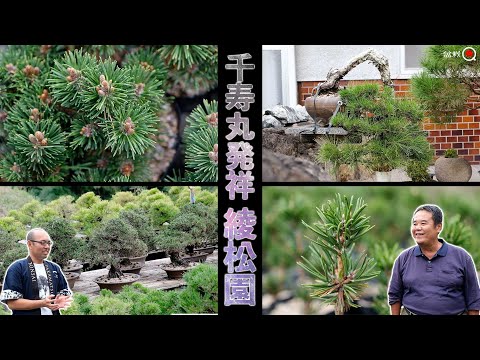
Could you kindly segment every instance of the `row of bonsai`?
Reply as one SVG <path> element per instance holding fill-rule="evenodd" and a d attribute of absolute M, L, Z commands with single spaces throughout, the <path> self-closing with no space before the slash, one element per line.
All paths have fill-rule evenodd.
<path fill-rule="evenodd" d="M 101 288 L 109 288 L 115 292 L 125 285 L 138 280 L 140 270 L 143 266 L 148 254 L 162 253 L 166 256 L 170 255 L 171 264 L 165 265 L 164 269 L 171 278 L 181 277 L 183 273 L 191 268 L 190 263 L 205 260 L 207 251 L 212 252 L 217 244 L 217 207 L 198 203 L 184 205 L 180 211 L 168 222 L 155 226 L 147 211 L 141 208 L 127 209 L 121 210 L 117 217 L 102 220 L 88 235 L 78 233 L 78 221 L 64 217 L 56 217 L 42 225 L 50 235 L 53 242 L 50 258 L 61 266 L 72 288 L 83 269 L 91 269 L 108 266 L 108 274 L 95 279 Z M 3 276 L 8 265 L 16 259 L 26 256 L 26 248 L 13 239 L 13 234 L 0 228 L 0 251 L 2 255 L 0 262 L 0 279 L 3 283 Z"/>

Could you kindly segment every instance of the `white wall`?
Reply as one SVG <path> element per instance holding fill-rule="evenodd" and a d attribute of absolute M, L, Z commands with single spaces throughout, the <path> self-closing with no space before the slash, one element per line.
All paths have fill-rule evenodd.
<path fill-rule="evenodd" d="M 389 61 L 390 70 L 392 79 L 407 78 L 401 74 L 401 65 L 400 61 L 401 51 L 401 45 L 297 45 L 295 48 L 296 70 L 296 77 L 297 81 L 316 81 L 325 80 L 328 72 L 332 67 L 339 68 L 344 66 L 350 59 L 371 47 L 377 50 L 386 56 Z M 381 79 L 378 70 L 371 63 L 362 63 L 347 74 L 344 78 L 346 80 L 360 80 Z"/>
<path fill-rule="evenodd" d="M 262 50 L 262 84 L 265 84 L 262 88 L 262 109 L 268 109 L 273 107 L 278 104 L 283 104 L 284 102 L 282 95 L 282 85 L 281 50 L 270 50 L 268 51 Z"/>

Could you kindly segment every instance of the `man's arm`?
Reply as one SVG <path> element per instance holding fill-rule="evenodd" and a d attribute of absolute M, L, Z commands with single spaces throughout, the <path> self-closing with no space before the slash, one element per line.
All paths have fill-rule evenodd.
<path fill-rule="evenodd" d="M 467 305 L 467 311 L 468 315 L 479 315 L 480 305 L 480 289 L 476 269 L 473 260 L 469 254 L 466 261 L 464 291 L 465 301 Z"/>
<path fill-rule="evenodd" d="M 393 267 L 388 289 L 388 300 L 391 310 L 391 315 L 400 315 L 400 310 L 402 303 L 404 289 L 401 275 L 400 262 L 401 264 L 400 255 L 395 261 Z"/>
<path fill-rule="evenodd" d="M 49 295 L 47 298 L 39 300 L 20 299 L 8 300 L 7 303 L 8 307 L 12 310 L 30 310 L 37 309 L 42 307 L 46 307 L 53 311 L 58 310 L 59 305 L 54 303 L 55 295 Z"/>
<path fill-rule="evenodd" d="M 391 313 L 391 315 L 400 315 L 401 308 L 401 304 L 400 302 L 396 302 L 396 303 L 390 305 Z"/>

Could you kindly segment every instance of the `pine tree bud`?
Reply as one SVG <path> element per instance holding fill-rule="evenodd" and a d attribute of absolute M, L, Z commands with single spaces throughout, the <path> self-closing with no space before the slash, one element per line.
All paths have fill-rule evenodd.
<path fill-rule="evenodd" d="M 207 121 L 210 125 L 215 126 L 219 125 L 218 124 L 218 113 L 212 113 L 207 116 Z"/>
<path fill-rule="evenodd" d="M 40 49 L 40 53 L 43 54 L 47 54 L 52 46 L 53 45 L 41 45 Z"/>
<path fill-rule="evenodd" d="M 10 170 L 14 172 L 18 173 L 22 172 L 21 171 L 20 165 L 19 167 L 15 161 L 13 165 L 10 169 Z"/>
<path fill-rule="evenodd" d="M 144 93 L 145 84 L 143 83 L 139 83 L 135 85 L 136 89 L 135 88 L 135 93 L 138 97 L 139 96 Z"/>
<path fill-rule="evenodd" d="M 80 134 L 86 137 L 88 137 L 92 136 L 92 126 L 93 125 L 89 124 L 81 128 Z"/>
<path fill-rule="evenodd" d="M 97 165 L 96 163 L 97 168 L 98 168 L 102 169 L 107 167 L 108 165 L 108 161 L 105 159 L 100 159 L 98 160 L 97 161 Z"/>
<path fill-rule="evenodd" d="M 30 119 L 36 122 L 38 122 L 40 119 L 40 114 L 38 109 L 36 108 L 35 108 L 31 110 L 31 114 Z"/>
<path fill-rule="evenodd" d="M 99 79 L 100 81 L 101 84 L 104 80 L 105 82 L 105 76 L 104 75 L 100 75 Z"/>
<path fill-rule="evenodd" d="M 48 143 L 48 139 L 46 138 L 44 139 L 39 143 L 43 146 L 46 146 Z"/>
<path fill-rule="evenodd" d="M 134 166 L 132 162 L 131 161 L 127 161 L 123 163 L 122 164 L 120 170 L 121 173 L 125 176 L 129 177 L 134 170 Z"/>
<path fill-rule="evenodd" d="M 35 67 L 33 71 L 35 75 L 39 75 L 40 71 L 39 67 Z"/>
<path fill-rule="evenodd" d="M 38 143 L 37 139 L 33 134 L 29 134 L 29 139 L 32 144 L 36 144 Z"/>
<path fill-rule="evenodd" d="M 134 133 L 135 131 L 135 125 L 132 121 L 130 117 L 128 117 L 124 123 L 124 130 L 127 135 L 130 135 Z"/>
<path fill-rule="evenodd" d="M 15 66 L 11 63 L 10 63 L 5 66 L 8 73 L 11 74 L 15 74 L 17 70 L 17 67 Z"/>
<path fill-rule="evenodd" d="M 218 152 L 218 144 L 214 144 L 214 148 L 213 146 L 214 152 Z"/>
<path fill-rule="evenodd" d="M 67 76 L 66 78 L 68 82 L 72 82 L 72 76 L 68 75 L 70 76 Z"/>
<path fill-rule="evenodd" d="M 105 80 L 104 79 L 101 83 L 101 85 L 102 85 L 104 89 L 108 89 L 109 87 L 109 85 L 107 81 Z"/>
<path fill-rule="evenodd" d="M 44 89 L 41 95 L 39 95 L 39 97 L 43 103 L 48 104 L 52 103 L 51 102 L 51 98 L 50 100 L 49 94 L 47 89 Z"/>
<path fill-rule="evenodd" d="M 44 138 L 44 134 L 42 132 L 38 131 L 36 131 L 35 134 L 35 136 L 38 141 L 42 141 Z"/>
<path fill-rule="evenodd" d="M 4 122 L 6 120 L 8 115 L 6 111 L 0 111 L 0 122 Z"/>
<path fill-rule="evenodd" d="M 98 95 L 104 97 L 105 96 L 105 92 L 102 90 L 98 90 L 97 93 L 98 91 Z"/>

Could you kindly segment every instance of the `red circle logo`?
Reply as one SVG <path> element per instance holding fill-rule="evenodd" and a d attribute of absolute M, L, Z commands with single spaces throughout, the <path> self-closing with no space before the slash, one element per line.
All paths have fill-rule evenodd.
<path fill-rule="evenodd" d="M 465 52 L 465 56 L 468 58 L 474 57 L 473 56 L 474 54 L 472 50 L 471 49 L 467 49 Z"/>

